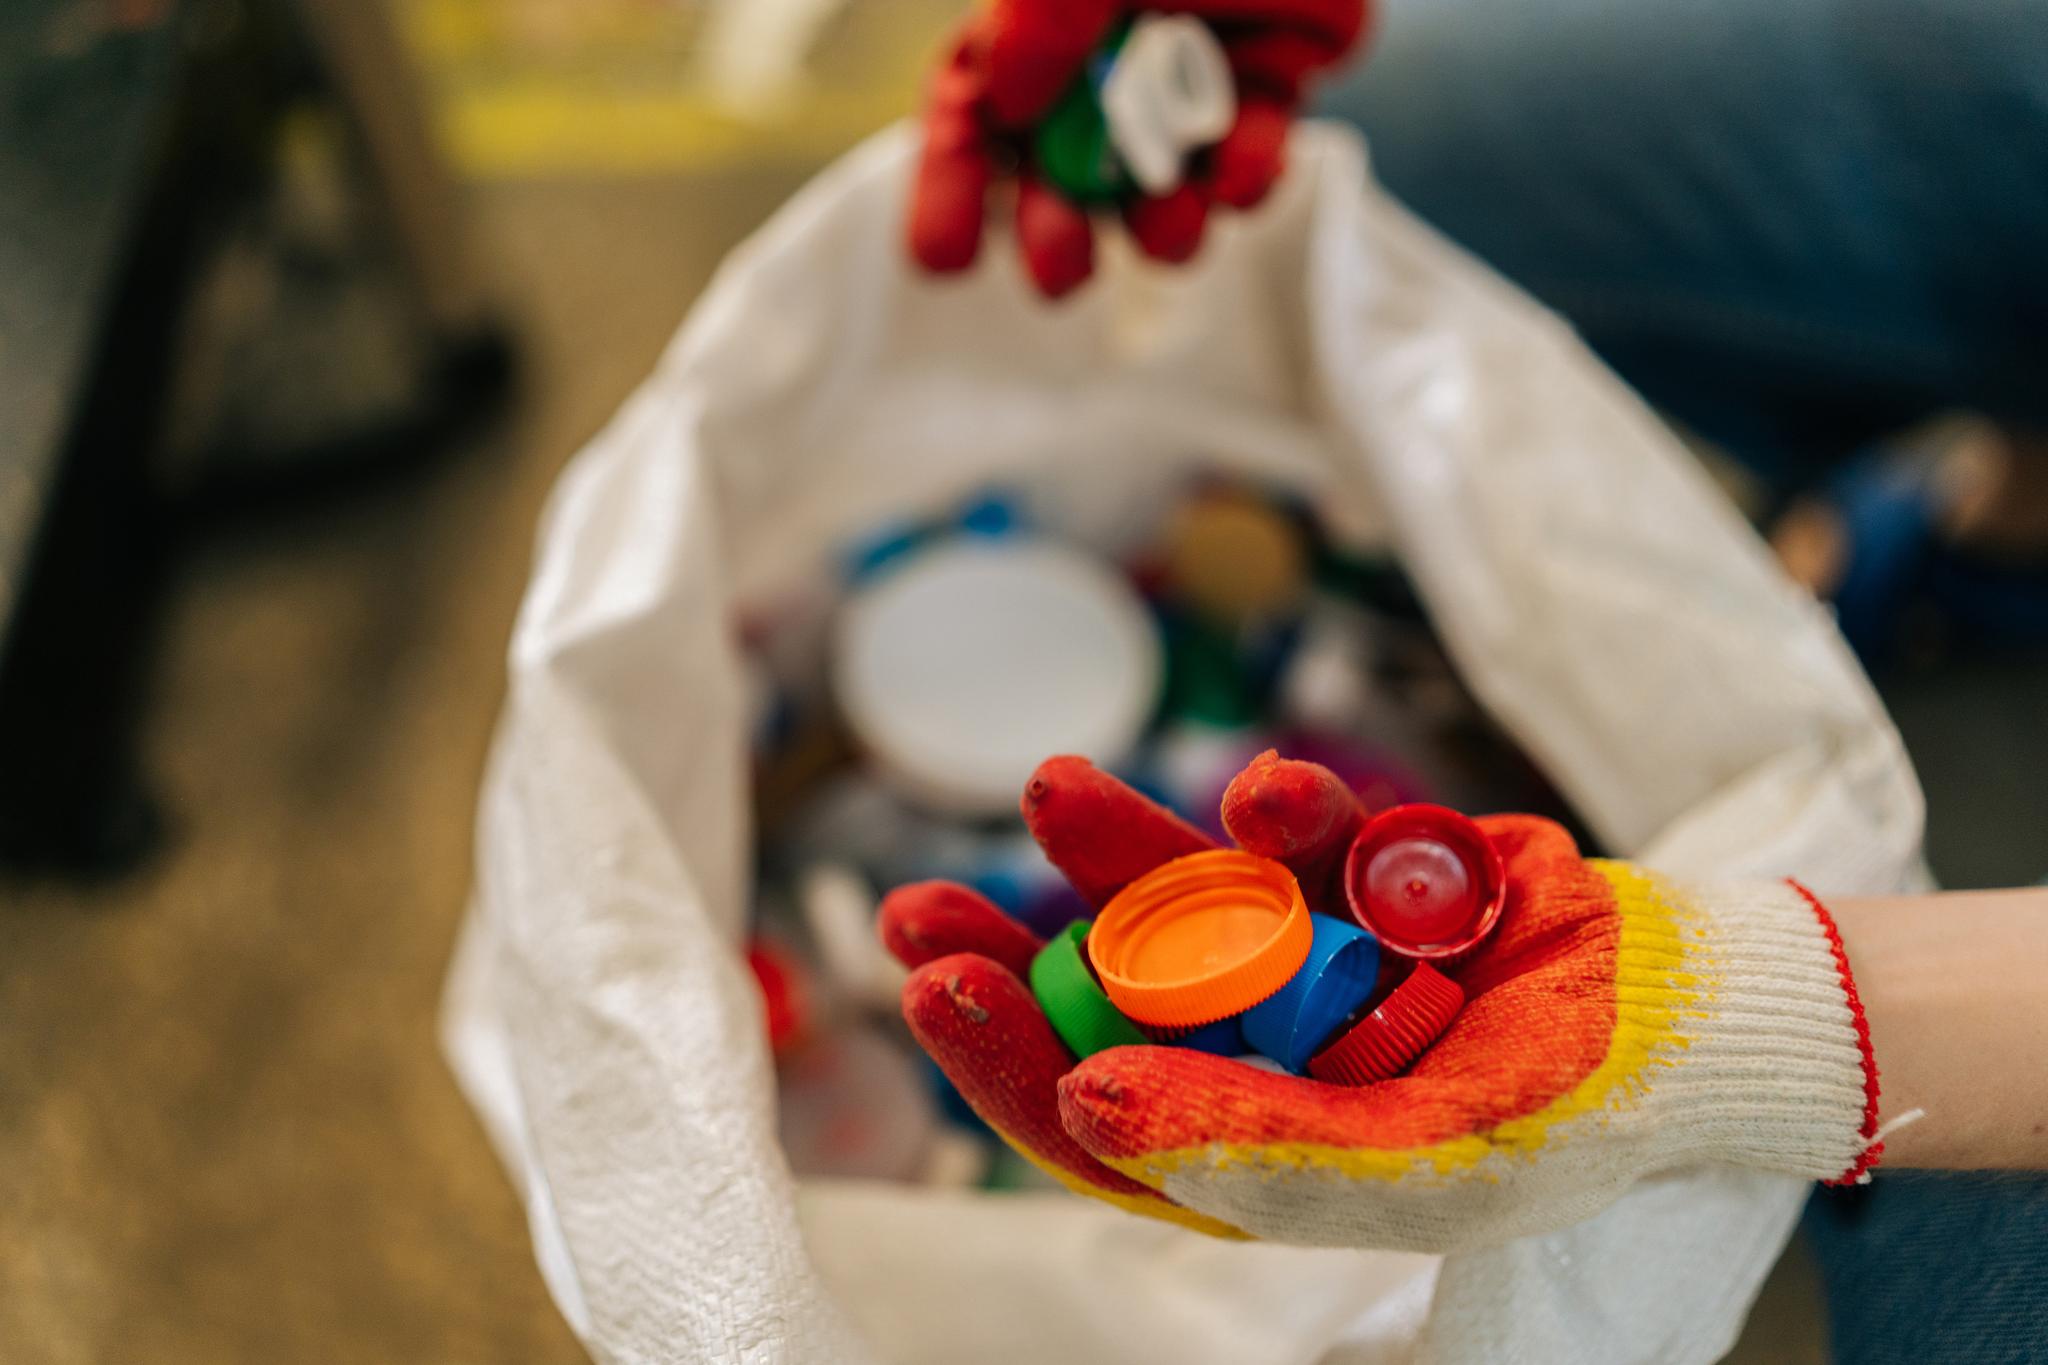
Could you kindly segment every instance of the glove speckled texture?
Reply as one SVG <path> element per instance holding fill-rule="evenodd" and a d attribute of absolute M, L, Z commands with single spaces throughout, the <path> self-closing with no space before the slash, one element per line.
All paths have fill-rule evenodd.
<path fill-rule="evenodd" d="M 1354 1089 L 1274 1074 L 1200 1052 L 1160 1047 L 1116 1047 L 1074 1066 L 1025 987 L 974 940 L 1003 944 L 1012 927 L 988 902 L 963 915 L 965 889 L 929 882 L 893 892 L 882 909 L 884 940 L 934 942 L 921 928 L 928 915 L 948 926 L 943 956 L 913 952 L 903 1006 L 913 1031 L 980 1114 L 1033 1161 L 1079 1192 L 1219 1235 L 1254 1235 L 1300 1244 L 1453 1252 L 1562 1228 L 1596 1213 L 1642 1177 L 1698 1163 L 1727 1163 L 1819 1179 L 1853 1179 L 1875 1159 L 1876 1072 L 1849 968 L 1824 906 L 1785 882 L 1687 887 L 1624 863 L 1582 860 L 1568 833 L 1545 819 L 1505 815 L 1480 822 L 1507 865 L 1507 903 L 1499 932 L 1451 971 L 1468 995 L 1463 1013 L 1405 1077 Z M 1094 898 L 1115 891 L 1101 879 L 1105 860 L 1164 846 L 1179 820 L 1078 759 L 1056 759 L 1031 780 L 1024 807 L 1054 864 L 1087 869 Z M 1265 754 L 1244 774 L 1278 789 L 1261 832 L 1300 830 L 1291 844 L 1316 859 L 1334 776 Z M 1042 812 L 1079 808 L 1097 820 L 1046 822 Z M 1124 862 L 1118 886 L 1160 859 Z M 1314 909 L 1342 914 L 1327 891 Z"/>

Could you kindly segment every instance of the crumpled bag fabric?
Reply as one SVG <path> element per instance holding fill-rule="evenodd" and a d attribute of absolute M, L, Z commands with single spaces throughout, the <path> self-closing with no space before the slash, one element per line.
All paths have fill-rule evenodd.
<path fill-rule="evenodd" d="M 480 804 L 476 888 L 445 995 L 445 1048 L 527 1204 L 538 1262 L 563 1313 L 599 1362 L 1020 1362 L 1711 1361 L 1726 1351 L 1807 1194 L 1803 1182 L 1723 1168 L 1651 1180 L 1576 1229 L 1450 1258 L 1217 1243 L 1060 1195 L 1001 1195 L 794 1180 L 774 1143 L 773 1078 L 757 995 L 737 951 L 749 907 L 747 702 L 730 622 L 734 605 L 826 570 L 828 549 L 871 524 L 1025 474 L 1097 516 L 1199 464 L 1293 486 L 1355 539 L 1390 544 L 1409 569 L 1465 679 L 1614 851 L 1677 875 L 1795 875 L 1826 892 L 1895 890 L 1918 879 L 1923 801 L 1897 735 L 1822 609 L 1799 594 L 1670 434 L 1554 318 L 1416 221 L 1372 185 L 1355 135 L 1312 124 L 1297 130 L 1289 176 L 1261 212 L 1219 223 L 1193 267 L 1162 270 L 1107 242 L 1097 280 L 1062 308 L 1043 306 L 999 243 L 965 280 L 930 282 L 902 259 L 902 213 L 916 145 L 901 127 L 876 136 L 819 177 L 727 262 L 650 378 L 571 466 L 551 499 L 509 657 L 510 689 Z"/>

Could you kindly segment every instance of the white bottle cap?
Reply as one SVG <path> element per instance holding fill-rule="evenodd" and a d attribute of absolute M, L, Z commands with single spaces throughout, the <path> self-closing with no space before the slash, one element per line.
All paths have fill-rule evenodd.
<path fill-rule="evenodd" d="M 1236 115 L 1235 87 L 1226 54 L 1210 29 L 1195 17 L 1151 14 L 1137 20 L 1103 82 L 1100 97 L 1112 145 L 1134 181 L 1148 195 L 1161 195 L 1181 183 L 1187 153 L 1218 141 L 1229 130 Z"/>
<path fill-rule="evenodd" d="M 1030 540 L 965 540 L 924 552 L 853 597 L 841 617 L 834 641 L 833 686 L 850 728 L 881 769 L 914 797 L 943 809 L 976 814 L 1010 814 L 1037 763 L 1054 754 L 1073 753 L 1111 764 L 1131 750 L 1156 705 L 1164 665 L 1152 620 L 1131 587 L 1103 564 L 1069 549 Z"/>
<path fill-rule="evenodd" d="M 797 895 L 815 950 L 828 979 L 858 1005 L 893 1015 L 899 1007 L 901 989 L 909 974 L 878 940 L 875 924 L 879 902 L 871 885 L 856 869 L 843 863 L 819 863 L 807 868 L 797 881 Z"/>

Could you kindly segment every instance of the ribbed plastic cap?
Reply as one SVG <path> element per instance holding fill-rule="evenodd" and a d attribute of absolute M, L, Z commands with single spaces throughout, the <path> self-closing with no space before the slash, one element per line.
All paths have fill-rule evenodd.
<path fill-rule="evenodd" d="M 1151 1027 L 1192 1028 L 1241 1013 L 1278 992 L 1306 961 L 1314 937 L 1308 910 L 1292 873 L 1282 864 L 1232 848 L 1191 854 L 1162 865 L 1121 890 L 1100 913 L 1087 940 L 1089 956 L 1110 999 L 1125 1016 Z"/>
<path fill-rule="evenodd" d="M 1244 1052 L 1245 1045 L 1240 1026 L 1240 1017 L 1233 1016 L 1191 1029 L 1163 1028 L 1148 1028 L 1143 1030 L 1154 1043 L 1235 1058 Z"/>
<path fill-rule="evenodd" d="M 1418 803 L 1391 807 L 1368 820 L 1356 836 L 1346 859 L 1344 882 L 1347 903 L 1354 919 L 1377 938 L 1384 950 L 1411 959 L 1450 963 L 1470 953 L 1495 930 L 1504 905 L 1506 886 L 1504 863 L 1483 830 L 1472 819 L 1445 807 Z"/>
<path fill-rule="evenodd" d="M 1033 994 L 1057 1035 L 1079 1059 L 1115 1046 L 1143 1045 L 1149 1041 L 1128 1019 L 1119 1014 L 1094 978 L 1082 954 L 1082 945 L 1089 933 L 1088 921 L 1076 921 L 1046 943 L 1034 958 L 1028 971 Z"/>
<path fill-rule="evenodd" d="M 1337 1085 L 1358 1086 L 1389 1079 L 1403 1071 L 1449 1028 L 1465 1003 L 1462 989 L 1426 963 L 1417 963 L 1412 974 L 1373 1011 L 1327 1048 L 1310 1059 L 1307 1070 L 1312 1078 Z"/>
<path fill-rule="evenodd" d="M 1244 1039 L 1253 1049 L 1299 1074 L 1310 1058 L 1370 996 L 1377 977 L 1379 957 L 1377 942 L 1364 930 L 1325 915 L 1312 915 L 1313 943 L 1304 965 L 1276 994 L 1244 1014 L 1242 1024 Z"/>

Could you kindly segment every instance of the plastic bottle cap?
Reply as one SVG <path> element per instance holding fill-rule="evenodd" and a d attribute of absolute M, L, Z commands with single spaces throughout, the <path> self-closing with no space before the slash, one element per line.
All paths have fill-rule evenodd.
<path fill-rule="evenodd" d="M 859 592 L 843 611 L 834 640 L 833 683 L 850 730 L 887 774 L 914 796 L 943 810 L 990 815 L 1014 812 L 1018 792 L 1046 754 L 1066 752 L 1113 764 L 1133 748 L 1157 701 L 1163 666 L 1157 633 L 1142 603 L 1123 580 L 1093 558 L 1039 541 L 975 537 L 928 550 Z"/>
<path fill-rule="evenodd" d="M 758 938 L 749 943 L 746 958 L 764 999 L 767 1033 L 772 1050 L 779 1056 L 804 1039 L 810 1027 L 811 1008 L 801 969 L 789 955 L 772 943 Z"/>
<path fill-rule="evenodd" d="M 1260 709 L 1259 686 L 1242 659 L 1236 634 L 1201 619 L 1179 619 L 1168 625 L 1166 707 L 1169 715 L 1219 729 L 1245 730 L 1259 718 Z"/>
<path fill-rule="evenodd" d="M 1239 1017 L 1229 1017 L 1193 1029 L 1153 1028 L 1144 1030 L 1154 1043 L 1204 1052 L 1234 1058 L 1242 1054 L 1246 1046 L 1242 1036 Z"/>
<path fill-rule="evenodd" d="M 1077 1058 L 1085 1058 L 1110 1047 L 1147 1044 L 1150 1040 L 1116 1010 L 1082 958 L 1082 944 L 1091 932 L 1087 921 L 1076 921 L 1049 940 L 1032 961 L 1029 973 L 1032 992 L 1056 1033 Z"/>
<path fill-rule="evenodd" d="M 1505 899 L 1505 869 L 1496 849 L 1474 821 L 1448 808 L 1420 803 L 1391 807 L 1368 820 L 1354 840 L 1345 865 L 1345 894 L 1353 917 L 1389 951 L 1410 958 L 1446 962 L 1462 957 L 1478 946 L 1497 926 Z"/>
<path fill-rule="evenodd" d="M 1118 26 L 1089 58 L 1084 67 L 1040 121 L 1032 141 L 1039 174 L 1069 200 L 1083 204 L 1114 202 L 1128 187 L 1125 170 L 1112 144 L 1108 120 L 1101 101 L 1101 89 L 1129 32 L 1129 25 Z"/>
<path fill-rule="evenodd" d="M 1313 941 L 1307 958 L 1300 970 L 1276 994 L 1247 1012 L 1242 1019 L 1242 1033 L 1249 1047 L 1299 1074 L 1310 1058 L 1370 997 L 1377 978 L 1379 959 L 1378 945 L 1370 933 L 1325 915 L 1312 915 Z"/>
<path fill-rule="evenodd" d="M 1389 1079 L 1403 1071 L 1448 1029 L 1464 1005 L 1463 990 L 1428 964 L 1419 961 L 1410 975 L 1377 1008 L 1308 1062 L 1309 1076 L 1328 1083 L 1353 1086 Z"/>
<path fill-rule="evenodd" d="M 796 896 L 820 964 L 829 980 L 857 1004 L 892 1014 L 898 1009 L 902 988 L 910 973 L 882 947 L 874 929 L 878 902 L 872 887 L 855 867 L 844 863 L 816 863 L 797 878 Z"/>
<path fill-rule="evenodd" d="M 1182 182 L 1187 153 L 1220 140 L 1236 118 L 1236 92 L 1228 57 L 1214 33 L 1202 21 L 1191 16 L 1145 15 L 1134 24 L 1102 83 L 1101 104 L 1111 143 L 1132 180 L 1147 194 L 1162 195 Z"/>
<path fill-rule="evenodd" d="M 1237 493 L 1214 493 L 1189 498 L 1175 510 L 1164 534 L 1165 573 L 1177 597 L 1212 620 L 1230 624 L 1286 612 L 1299 601 L 1308 580 L 1307 554 L 1300 531 L 1281 511 L 1261 499 Z"/>
<path fill-rule="evenodd" d="M 1313 936 L 1309 913 L 1293 874 L 1282 864 L 1234 849 L 1218 849 L 1174 858 L 1124 888 L 1103 908 L 1088 939 L 1089 956 L 1111 1001 L 1128 1017 L 1149 1026 L 1196 1027 L 1246 1011 L 1280 990 L 1308 958 Z"/>

